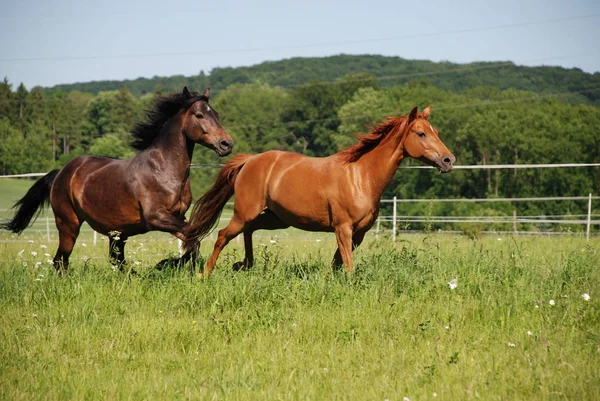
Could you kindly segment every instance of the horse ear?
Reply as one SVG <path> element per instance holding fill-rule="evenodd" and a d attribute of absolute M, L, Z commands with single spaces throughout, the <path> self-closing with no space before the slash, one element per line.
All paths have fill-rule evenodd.
<path fill-rule="evenodd" d="M 188 86 L 184 86 L 184 87 L 182 92 L 185 97 L 189 98 L 193 97 L 192 96 L 190 92 L 187 87 Z"/>
<path fill-rule="evenodd" d="M 207 87 L 202 95 L 208 99 L 210 98 L 211 87 Z"/>
<path fill-rule="evenodd" d="M 423 111 L 422 114 L 423 118 L 428 119 L 431 113 L 432 108 L 431 106 L 427 106 Z"/>
<path fill-rule="evenodd" d="M 410 112 L 408 118 L 407 125 L 409 124 L 416 119 L 418 111 L 418 107 L 416 105 Z"/>

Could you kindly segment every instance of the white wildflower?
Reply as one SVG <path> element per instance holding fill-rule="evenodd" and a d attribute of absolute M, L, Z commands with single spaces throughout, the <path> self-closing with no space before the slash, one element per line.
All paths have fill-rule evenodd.
<path fill-rule="evenodd" d="M 410 399 L 408 397 L 404 396 L 403 399 L 403 401 L 410 401 Z"/>
<path fill-rule="evenodd" d="M 42 278 L 39 277 L 34 280 L 36 281 L 42 281 Z"/>
<path fill-rule="evenodd" d="M 35 255 L 36 257 L 38 253 L 36 251 L 32 251 L 31 254 L 31 255 L 35 257 Z"/>
<path fill-rule="evenodd" d="M 39 317 L 38 316 L 38 315 L 34 313 L 32 316 L 35 318 Z"/>
<path fill-rule="evenodd" d="M 270 244 L 274 244 L 278 241 L 272 239 L 268 242 L 272 243 Z"/>
<path fill-rule="evenodd" d="M 142 263 L 139 261 L 135 261 L 134 263 L 135 265 L 139 265 Z"/>
<path fill-rule="evenodd" d="M 19 251 L 17 255 L 19 256 L 23 254 L 25 250 L 23 249 L 20 251 Z"/>
<path fill-rule="evenodd" d="M 36 241 L 32 240 L 29 240 L 26 242 L 30 243 L 34 243 Z"/>
<path fill-rule="evenodd" d="M 111 265 L 111 267 L 113 271 L 117 271 L 118 270 L 118 266 L 114 265 Z"/>
<path fill-rule="evenodd" d="M 502 241 L 502 238 L 498 237 L 497 239 L 498 241 Z"/>
<path fill-rule="evenodd" d="M 527 335 L 530 336 L 532 336 L 533 333 L 531 331 L 527 331 Z"/>
<path fill-rule="evenodd" d="M 321 242 L 321 239 L 316 239 L 317 244 L 318 243 Z"/>
<path fill-rule="evenodd" d="M 511 347 L 516 347 L 516 344 L 508 342 L 508 346 Z"/>
<path fill-rule="evenodd" d="M 437 397 L 437 393 L 435 392 L 433 392 L 432 395 L 433 397 Z"/>
<path fill-rule="evenodd" d="M 28 266 L 28 263 L 27 262 L 23 262 L 23 266 L 26 267 Z"/>
<path fill-rule="evenodd" d="M 47 245 L 43 244 L 41 245 L 40 246 L 41 249 L 46 249 L 47 247 Z"/>
<path fill-rule="evenodd" d="M 35 267 L 37 268 L 38 267 L 43 263 L 39 261 L 35 263 Z"/>
<path fill-rule="evenodd" d="M 552 299 L 550 299 L 548 303 L 552 306 L 556 305 L 555 304 L 555 301 Z"/>
<path fill-rule="evenodd" d="M 590 295 L 588 293 L 583 293 L 581 296 L 585 301 L 589 301 L 590 299 Z"/>
<path fill-rule="evenodd" d="M 448 284 L 450 289 L 453 290 L 456 288 L 457 288 L 457 280 L 456 278 L 451 280 L 446 284 Z"/>
<path fill-rule="evenodd" d="M 85 243 L 81 243 L 82 248 L 83 247 L 87 247 L 87 244 Z"/>
<path fill-rule="evenodd" d="M 44 253 L 44 256 L 48 257 L 52 256 L 48 253 Z"/>

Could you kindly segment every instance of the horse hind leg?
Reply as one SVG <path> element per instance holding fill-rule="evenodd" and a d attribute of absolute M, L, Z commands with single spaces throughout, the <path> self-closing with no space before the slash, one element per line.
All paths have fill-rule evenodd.
<path fill-rule="evenodd" d="M 217 240 L 216 240 L 213 251 L 206 264 L 204 271 L 204 277 L 208 278 L 213 270 L 219 255 L 222 250 L 229 242 L 246 229 L 248 224 L 235 213 L 228 225 L 223 229 L 219 231 Z"/>
<path fill-rule="evenodd" d="M 82 222 L 73 212 L 71 216 L 65 217 L 56 216 L 55 219 L 57 228 L 59 232 L 59 246 L 53 261 L 54 266 L 57 271 L 66 270 L 68 269 L 69 262 L 69 258 L 71 254 L 77 238 L 79 234 Z"/>
<path fill-rule="evenodd" d="M 236 262 L 233 266 L 233 270 L 246 270 L 252 267 L 254 263 L 252 240 L 253 231 L 262 230 L 272 230 L 289 228 L 289 226 L 280 219 L 270 210 L 266 210 L 251 221 L 248 227 L 244 232 L 245 258 L 243 262 Z"/>

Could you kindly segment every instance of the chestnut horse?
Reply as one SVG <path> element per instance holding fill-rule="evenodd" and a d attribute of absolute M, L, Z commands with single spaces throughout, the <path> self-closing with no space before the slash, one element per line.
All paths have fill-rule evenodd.
<path fill-rule="evenodd" d="M 249 268 L 253 265 L 252 232 L 262 229 L 281 229 L 292 226 L 309 231 L 335 232 L 338 245 L 333 262 L 335 266 L 345 265 L 349 272 L 353 271 L 352 250 L 359 246 L 378 215 L 381 197 L 403 158 L 411 157 L 438 168 L 443 174 L 452 170 L 455 158 L 439 138 L 438 133 L 427 120 L 430 114 L 431 106 L 418 115 L 416 106 L 408 116 L 392 118 L 377 126 L 368 134 L 362 136 L 356 144 L 336 154 L 323 158 L 314 158 L 289 152 L 271 151 L 255 155 L 237 155 L 221 169 L 216 182 L 194 206 L 190 219 L 190 227 L 186 234 L 185 248 L 195 249 L 197 242 L 206 236 L 214 227 L 226 202 L 235 192 L 234 214 L 227 227 L 219 231 L 213 251 L 204 269 L 205 278 L 211 274 L 219 254 L 226 244 L 240 233 L 244 233 L 245 261 L 235 263 L 234 268 Z"/>
<path fill-rule="evenodd" d="M 94 230 L 110 237 L 109 253 L 113 262 L 123 269 L 125 243 L 128 237 L 154 230 L 168 232 L 182 239 L 188 224 L 184 217 L 192 201 L 189 177 L 190 165 L 195 144 L 200 143 L 223 157 L 231 152 L 233 144 L 232 138 L 221 126 L 218 113 L 209 106 L 210 87 L 202 94 L 191 92 L 185 87 L 182 92 L 159 98 L 147 117 L 147 122 L 138 123 L 132 133 L 134 138 L 133 147 L 141 151 L 131 158 L 123 160 L 88 155 L 76 157 L 59 170 L 52 171 L 37 181 L 22 199 L 16 203 L 17 212 L 13 220 L 1 224 L 3 228 L 19 234 L 29 226 L 47 202 L 51 204 L 59 234 L 59 247 L 53 260 L 56 270 L 67 269 L 71 253 L 83 222 L 87 221 Z"/>

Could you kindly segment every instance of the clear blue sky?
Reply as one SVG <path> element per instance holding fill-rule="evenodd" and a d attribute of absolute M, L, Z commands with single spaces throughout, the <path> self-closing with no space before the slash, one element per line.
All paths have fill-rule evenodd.
<path fill-rule="evenodd" d="M 199 1 L 54 0 L 50 1 L 18 0 L 0 0 L 0 78 L 6 76 L 15 86 L 22 81 L 27 87 L 109 79 L 128 79 L 179 74 L 191 75 L 217 67 L 251 65 L 266 61 L 301 56 L 321 56 L 339 54 L 375 54 L 399 56 L 410 59 L 448 60 L 453 62 L 494 61 L 510 60 L 522 65 L 557 65 L 580 68 L 588 72 L 600 72 L 600 0 L 521 0 L 487 1 L 443 0 L 406 2 L 395 0 L 332 1 L 328 0 L 282 1 L 239 0 Z"/>

